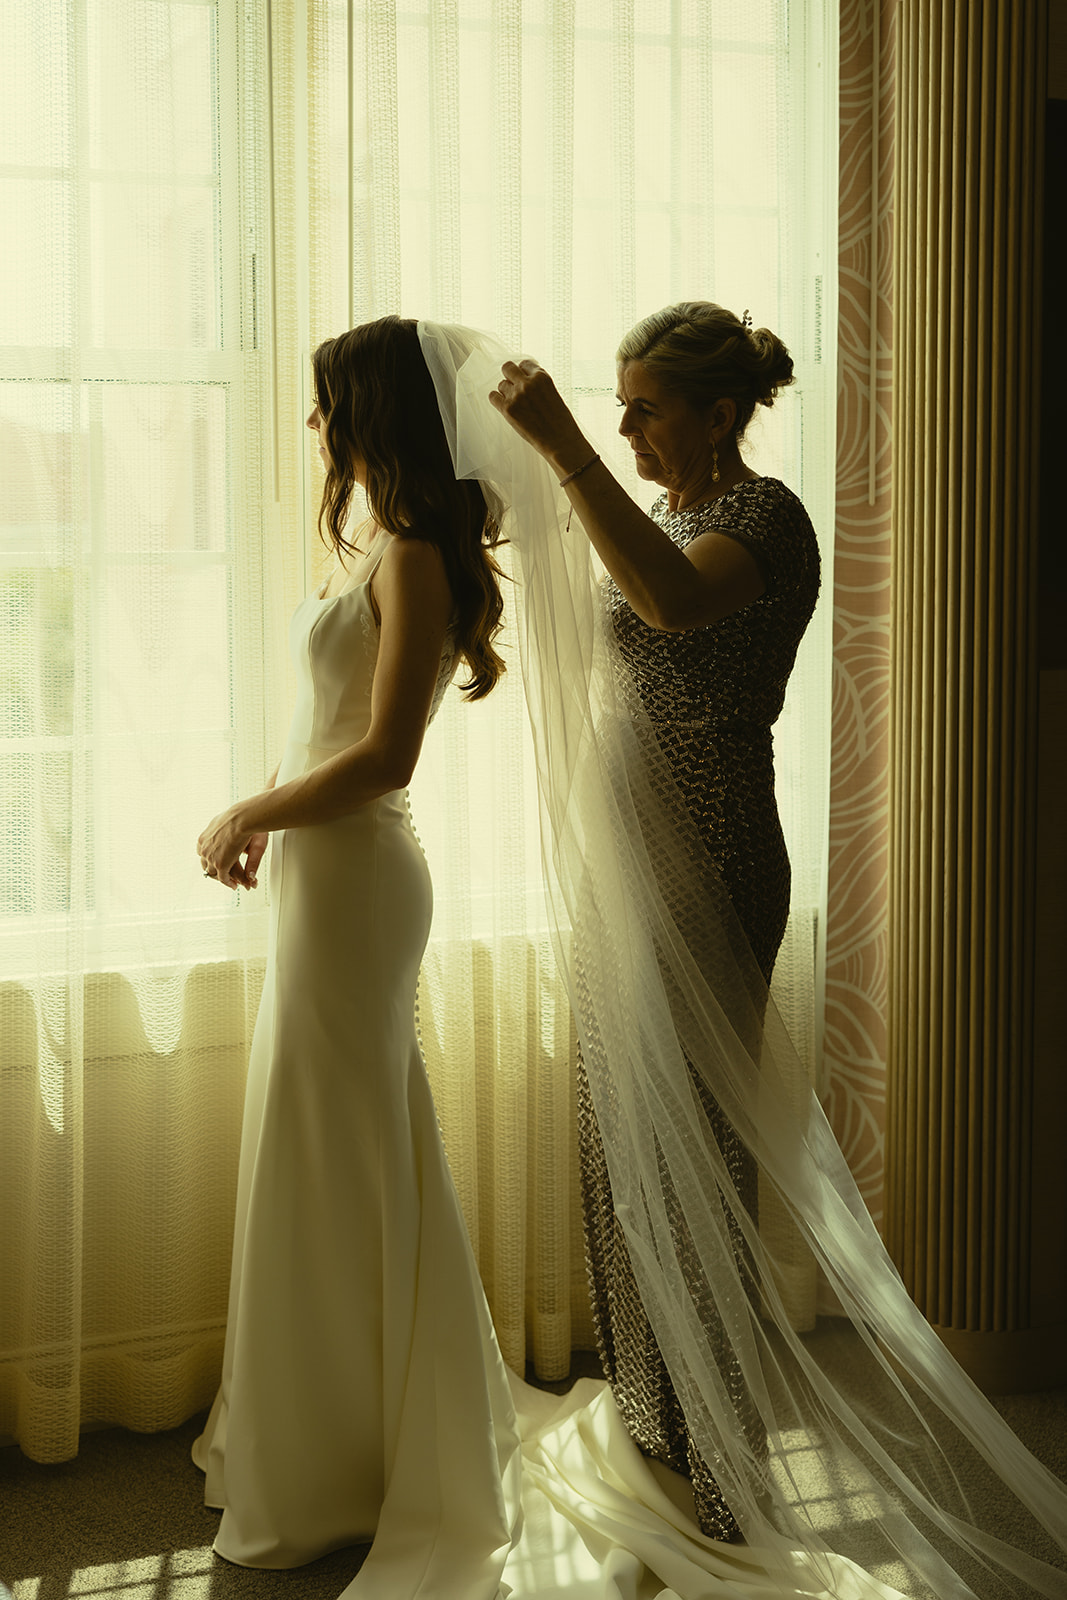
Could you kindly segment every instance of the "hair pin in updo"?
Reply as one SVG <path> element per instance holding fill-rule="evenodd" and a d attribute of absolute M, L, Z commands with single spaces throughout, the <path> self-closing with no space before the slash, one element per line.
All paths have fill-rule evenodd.
<path fill-rule="evenodd" d="M 741 326 L 747 329 L 752 327 L 752 319 L 750 311 L 746 309 L 743 314 L 741 320 Z"/>

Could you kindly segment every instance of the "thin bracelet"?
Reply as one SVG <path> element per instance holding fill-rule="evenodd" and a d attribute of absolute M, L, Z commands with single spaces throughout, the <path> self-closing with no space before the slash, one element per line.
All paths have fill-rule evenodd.
<path fill-rule="evenodd" d="M 564 487 L 569 484 L 602 459 L 598 452 L 590 460 L 573 472 L 559 481 L 559 486 Z"/>

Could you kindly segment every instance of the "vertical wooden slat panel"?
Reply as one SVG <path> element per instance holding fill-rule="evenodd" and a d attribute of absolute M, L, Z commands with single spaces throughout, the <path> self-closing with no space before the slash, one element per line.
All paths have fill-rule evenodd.
<path fill-rule="evenodd" d="M 955 1264 L 961 1256 L 961 1170 L 952 1159 L 953 1131 L 961 1125 L 961 1081 L 945 1068 L 953 1035 L 965 1038 L 965 1026 L 958 1002 L 961 992 L 956 979 L 961 943 L 957 907 L 947 895 L 934 910 L 946 951 L 940 990 L 956 992 L 951 1006 L 943 1006 L 936 1040 L 941 1138 L 938 1145 L 942 1171 L 952 1174 L 950 1205 L 940 1205 L 937 1238 L 937 1304 L 944 1304 L 955 1292 Z M 946 712 L 963 697 L 968 661 L 952 644 L 960 629 L 961 595 L 966 584 L 965 549 L 948 531 L 960 524 L 960 479 L 957 449 L 929 451 L 939 482 L 937 501 L 936 544 L 942 566 L 934 575 L 934 585 L 946 598 L 938 673 L 944 675 L 944 694 L 937 719 L 941 752 L 934 753 L 933 768 L 944 771 L 944 763 L 958 758 L 959 734 Z M 951 199 L 958 181 L 958 147 L 953 134 L 953 117 L 939 117 L 942 159 L 936 181 L 942 244 L 937 261 L 937 304 L 949 307 L 937 345 L 939 376 L 934 414 L 947 417 L 947 437 L 954 443 L 960 435 L 960 384 L 954 379 L 960 350 L 960 305 L 949 290 L 960 259 L 960 214 Z M 941 42 L 941 107 L 956 107 L 961 95 L 960 42 L 957 23 L 950 15 Z M 959 836 L 963 812 L 959 789 L 945 787 L 941 822 L 942 862 Z"/>
<path fill-rule="evenodd" d="M 1036 666 L 1033 653 L 1035 343 L 1038 120 L 1044 0 L 903 1 L 900 11 L 895 270 L 894 569 L 889 1086 L 887 1132 L 887 1237 L 906 1281 L 930 1320 L 948 1329 L 1003 1332 L 1025 1327 L 1028 1310 L 1029 1151 Z"/>

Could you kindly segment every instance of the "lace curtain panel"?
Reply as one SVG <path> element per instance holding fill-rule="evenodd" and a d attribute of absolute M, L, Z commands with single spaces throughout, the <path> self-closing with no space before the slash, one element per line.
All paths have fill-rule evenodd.
<path fill-rule="evenodd" d="M 203 823 L 272 770 L 289 715 L 286 619 L 325 565 L 313 526 L 320 479 L 306 430 L 310 351 L 319 338 L 387 310 L 483 325 L 550 367 L 623 482 L 632 482 L 614 417 L 614 346 L 637 316 L 679 297 L 712 297 L 780 331 L 794 352 L 800 383 L 751 433 L 750 460 L 801 492 L 829 549 L 833 522 L 835 45 L 830 7 L 695 0 L 375 4 L 152 0 L 2 0 L 6 82 L 0 100 L 0 184 L 8 228 L 0 300 L 0 448 L 4 463 L 0 667 L 0 1430 L 41 1461 L 68 1457 L 83 1425 L 172 1426 L 212 1397 L 221 1350 L 244 1070 L 266 945 L 263 891 L 231 898 L 201 878 L 193 846 Z M 451 1160 L 507 1359 L 556 1378 L 589 1335 L 573 1130 L 573 1026 L 552 958 L 543 903 L 535 790 L 518 670 L 481 707 L 452 692 L 428 739 L 411 802 L 434 877 L 437 909 L 419 997 L 422 1038 Z M 814 1074 L 825 835 L 829 605 L 807 639 L 777 740 L 781 802 L 795 868 L 794 913 L 775 995 Z"/>

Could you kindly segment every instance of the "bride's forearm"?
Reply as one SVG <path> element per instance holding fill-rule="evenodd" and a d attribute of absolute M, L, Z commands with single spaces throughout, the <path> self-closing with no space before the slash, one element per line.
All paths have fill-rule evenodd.
<path fill-rule="evenodd" d="M 267 787 L 258 793 L 238 801 L 211 822 L 199 837 L 197 847 L 204 873 L 227 888 L 256 887 L 256 872 L 272 832 L 326 823 L 351 814 L 383 795 L 408 785 L 421 741 L 410 729 L 406 738 L 368 737 L 336 754 L 310 772 L 283 783 Z"/>
<path fill-rule="evenodd" d="M 312 825 L 337 820 L 391 791 L 406 787 L 411 777 L 410 765 L 398 761 L 386 751 L 364 742 L 339 752 L 306 774 L 277 786 L 277 768 L 270 785 L 261 792 L 235 804 L 232 814 L 235 830 L 251 834 Z"/>

